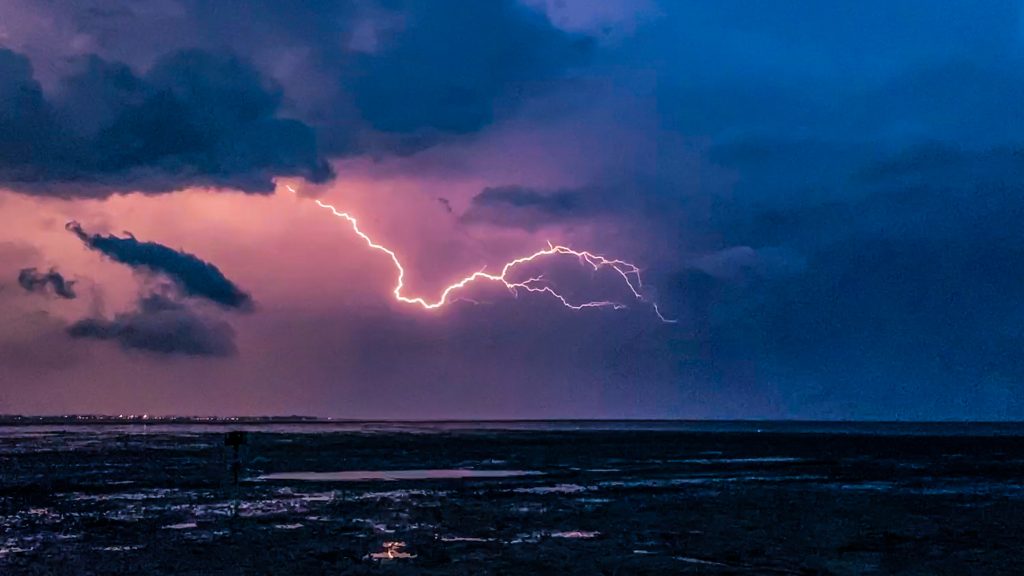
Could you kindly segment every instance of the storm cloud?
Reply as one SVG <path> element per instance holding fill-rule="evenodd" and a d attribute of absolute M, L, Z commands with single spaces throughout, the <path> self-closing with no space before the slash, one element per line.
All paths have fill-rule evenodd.
<path fill-rule="evenodd" d="M 332 177 L 327 159 L 364 153 L 407 154 L 457 135 L 476 132 L 557 85 L 566 69 L 586 62 L 595 49 L 590 38 L 555 28 L 542 13 L 512 0 L 480 2 L 270 2 L 246 8 L 244 17 L 206 2 L 184 0 L 160 7 L 112 1 L 83 4 L 56 2 L 52 12 L 30 3 L 15 3 L 4 9 L 9 20 L 45 18 L 71 37 L 37 40 L 30 29 L 6 31 L 0 39 L 0 183 L 23 192 L 61 196 L 101 196 L 116 192 L 166 192 L 192 186 L 222 187 L 262 193 L 271 191 L 274 176 L 297 177 L 320 183 Z M 69 49 L 77 42 L 88 49 Z"/>
<path fill-rule="evenodd" d="M 542 92 L 544 83 L 559 78 L 565 68 L 586 62 L 593 49 L 593 40 L 556 29 L 542 14 L 514 1 L 505 0 L 465 3 L 458 0 L 441 0 L 433 2 L 404 1 L 394 4 L 390 13 L 398 25 L 387 26 L 385 17 L 375 30 L 373 49 L 355 52 L 353 69 L 347 79 L 359 110 L 373 127 L 383 132 L 413 133 L 424 129 L 457 133 L 473 132 L 492 122 L 502 109 Z"/>
<path fill-rule="evenodd" d="M 469 207 L 459 218 L 463 223 L 481 223 L 532 230 L 544 225 L 588 217 L 598 211 L 597 207 L 593 204 L 585 191 L 579 190 L 563 190 L 545 191 L 519 186 L 487 187 L 473 198 Z"/>
<path fill-rule="evenodd" d="M 117 262 L 136 268 L 164 275 L 175 283 L 186 296 L 208 300 L 224 307 L 244 311 L 252 308 L 252 298 L 231 281 L 214 265 L 186 252 L 175 250 L 159 243 L 139 241 L 132 235 L 122 238 L 113 235 L 89 234 L 76 222 L 69 222 L 66 227 L 91 249 L 99 252 Z"/>
<path fill-rule="evenodd" d="M 137 309 L 116 315 L 111 319 L 96 317 L 82 319 L 68 326 L 67 333 L 73 338 L 116 342 L 125 350 L 139 350 L 165 355 L 207 356 L 224 357 L 233 355 L 238 351 L 234 342 L 234 330 L 225 322 L 208 318 L 190 308 L 185 304 L 159 294 L 148 294 L 139 299 Z"/>
<path fill-rule="evenodd" d="M 12 188 L 65 197 L 80 195 L 102 196 L 114 192 L 175 190 L 190 186 L 229 187 L 256 192 L 270 192 L 274 176 L 298 176 L 317 182 L 330 178 L 331 170 L 320 154 L 313 129 L 300 121 L 278 117 L 282 101 L 282 91 L 239 57 L 192 50 L 177 51 L 162 57 L 142 76 L 123 65 L 89 55 L 76 58 L 71 72 L 60 80 L 59 88 L 53 96 L 44 94 L 27 57 L 0 47 L 0 183 Z"/>

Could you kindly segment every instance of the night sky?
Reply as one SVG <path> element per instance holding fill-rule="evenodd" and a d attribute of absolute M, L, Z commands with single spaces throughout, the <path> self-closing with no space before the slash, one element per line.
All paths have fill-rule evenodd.
<path fill-rule="evenodd" d="M 300 414 L 354 418 L 614 418 L 1019 419 L 1024 417 L 1024 16 L 1020 1 L 902 0 L 875 1 L 497 0 L 208 1 L 202 0 L 0 1 L 0 413 Z M 575 304 L 602 300 L 626 306 L 568 309 L 550 294 L 475 281 L 434 310 L 395 300 L 396 267 L 317 200 L 357 217 L 361 231 L 396 254 L 405 269 L 403 295 L 435 301 L 447 285 L 478 270 L 499 275 L 504 262 L 558 244 L 633 263 L 643 274 L 638 299 L 616 271 L 557 254 L 514 269 L 516 282 L 534 278 Z"/>

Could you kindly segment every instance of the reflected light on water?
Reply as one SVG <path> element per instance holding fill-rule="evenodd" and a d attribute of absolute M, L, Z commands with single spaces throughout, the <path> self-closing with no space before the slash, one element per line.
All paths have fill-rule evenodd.
<path fill-rule="evenodd" d="M 480 478 L 502 478 L 542 474 L 535 471 L 511 470 L 438 469 L 423 469 L 419 470 L 358 470 L 327 472 L 284 472 L 267 474 L 257 477 L 257 480 L 266 481 L 387 481 L 443 479 Z"/>

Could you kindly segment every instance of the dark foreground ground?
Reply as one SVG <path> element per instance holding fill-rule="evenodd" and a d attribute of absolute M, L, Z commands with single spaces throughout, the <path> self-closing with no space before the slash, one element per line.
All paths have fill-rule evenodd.
<path fill-rule="evenodd" d="M 911 434 L 885 429 L 812 431 L 783 426 L 758 432 L 752 424 L 745 429 L 642 430 L 642 425 L 615 430 L 481 430 L 435 427 L 415 432 L 278 426 L 250 432 L 240 487 L 231 486 L 223 427 L 0 427 L 0 574 L 639 574 L 1024 574 L 1024 438 L 1016 432 L 918 430 Z M 337 482 L 257 479 L 281 471 L 460 469 L 530 471 L 536 474 L 502 478 Z"/>

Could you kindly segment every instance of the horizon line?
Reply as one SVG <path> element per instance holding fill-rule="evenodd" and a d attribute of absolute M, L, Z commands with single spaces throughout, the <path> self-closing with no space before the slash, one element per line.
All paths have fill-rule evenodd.
<path fill-rule="evenodd" d="M 60 421 L 64 423 L 76 423 L 95 424 L 99 423 L 144 424 L 150 423 L 171 424 L 177 423 L 236 424 L 254 423 L 299 424 L 417 423 L 424 424 L 463 423 L 512 423 L 577 422 L 695 423 L 780 423 L 803 424 L 1024 424 L 1024 419 L 980 420 L 959 418 L 937 419 L 892 419 L 870 418 L 851 419 L 809 418 L 657 418 L 635 417 L 580 417 L 558 418 L 359 418 L 311 416 L 298 414 L 286 415 L 262 415 L 228 416 L 199 415 L 101 414 L 72 413 L 35 415 L 27 414 L 0 414 L 0 425 L 17 421 L 22 424 L 41 423 L 45 421 Z"/>

